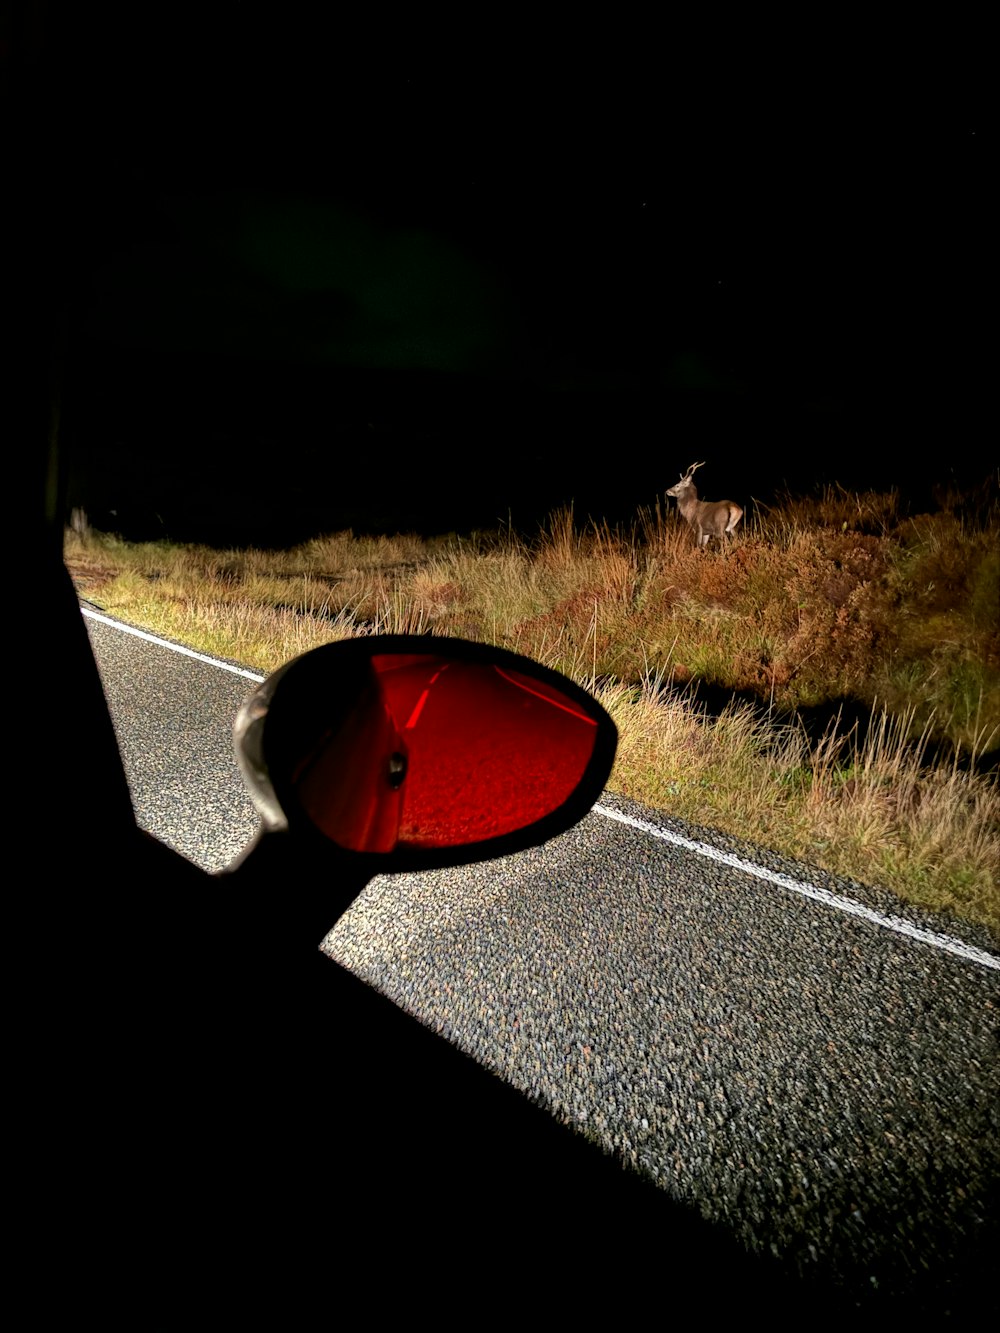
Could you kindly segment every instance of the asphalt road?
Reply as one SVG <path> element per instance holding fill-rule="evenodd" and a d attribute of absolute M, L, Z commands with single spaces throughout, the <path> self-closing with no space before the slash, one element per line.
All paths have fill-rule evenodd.
<path fill-rule="evenodd" d="M 996 1308 L 996 1257 L 1000 1250 L 1000 964 L 995 941 L 969 927 L 916 913 L 877 889 L 843 881 L 609 796 L 577 828 L 539 849 L 475 867 L 374 880 L 332 930 L 323 947 L 336 959 L 584 1135 L 591 1136 L 710 1220 L 721 1222 L 748 1248 L 833 1274 L 858 1304 L 919 1293 L 927 1315 L 990 1313 Z M 90 616 L 88 625 L 117 731 L 139 823 L 208 870 L 223 868 L 251 839 L 258 823 L 232 757 L 231 719 L 254 682 L 253 674 L 188 655 Z"/>

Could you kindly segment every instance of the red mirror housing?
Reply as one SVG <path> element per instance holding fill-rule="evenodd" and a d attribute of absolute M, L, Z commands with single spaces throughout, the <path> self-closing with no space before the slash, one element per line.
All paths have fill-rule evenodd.
<path fill-rule="evenodd" d="M 612 720 L 588 693 L 564 677 L 526 658 L 492 647 L 444 637 L 377 636 L 329 645 L 302 656 L 269 678 L 241 709 L 235 728 L 238 760 L 266 825 L 319 835 L 343 851 L 393 862 L 371 870 L 451 864 L 506 854 L 540 842 L 573 825 L 595 801 L 609 776 L 618 739 Z"/>

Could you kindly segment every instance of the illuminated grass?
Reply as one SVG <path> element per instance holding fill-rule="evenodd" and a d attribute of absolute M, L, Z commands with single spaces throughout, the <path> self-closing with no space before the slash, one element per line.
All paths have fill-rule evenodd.
<path fill-rule="evenodd" d="M 620 749 L 612 789 L 690 821 L 744 836 L 837 873 L 885 886 L 906 900 L 1000 930 L 1000 813 L 995 765 L 981 763 L 1000 740 L 1000 517 L 995 493 L 943 503 L 938 512 L 909 517 L 894 494 L 856 496 L 829 490 L 811 500 L 790 498 L 779 509 L 748 514 L 743 534 L 725 551 L 698 551 L 685 527 L 656 508 L 639 514 L 632 531 L 575 523 L 571 510 L 556 512 L 536 534 L 478 533 L 431 539 L 330 534 L 289 551 L 222 551 L 157 543 L 130 545 L 107 535 L 66 533 L 66 560 L 79 592 L 122 619 L 264 672 L 319 644 L 377 632 L 434 633 L 496 643 L 533 656 L 596 690 L 620 728 Z"/>

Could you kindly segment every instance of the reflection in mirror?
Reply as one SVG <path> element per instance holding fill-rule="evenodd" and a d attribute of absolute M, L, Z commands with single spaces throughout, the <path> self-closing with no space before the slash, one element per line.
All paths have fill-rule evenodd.
<path fill-rule="evenodd" d="M 576 790 L 594 753 L 598 727 L 578 700 L 549 683 L 497 663 L 453 659 L 430 653 L 372 655 L 358 699 L 341 722 L 325 733 L 309 755 L 299 760 L 291 776 L 295 796 L 312 823 L 338 845 L 351 851 L 388 852 L 398 848 L 438 848 L 462 846 L 521 830 L 557 810 Z"/>

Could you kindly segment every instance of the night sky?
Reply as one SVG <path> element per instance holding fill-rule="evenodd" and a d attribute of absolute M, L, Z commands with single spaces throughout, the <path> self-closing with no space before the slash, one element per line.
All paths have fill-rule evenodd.
<path fill-rule="evenodd" d="M 63 432 L 74 459 L 71 499 L 179 537 L 284 541 L 342 525 L 456 530 L 513 517 L 528 525 L 547 507 L 563 503 L 617 520 L 650 503 L 696 459 L 707 497 L 761 498 L 830 481 L 924 492 L 935 481 L 982 479 L 996 460 L 987 420 L 986 135 L 979 111 L 974 36 L 934 35 L 925 52 L 801 33 L 660 33 L 627 27 L 563 32 L 390 25 L 388 18 L 331 27 L 230 3 L 118 23 L 55 17 L 28 79 L 25 117 L 46 147 L 37 185 L 47 282 L 68 293 Z"/>

